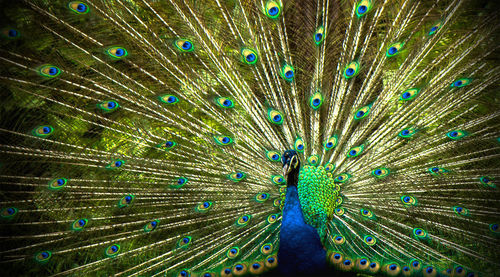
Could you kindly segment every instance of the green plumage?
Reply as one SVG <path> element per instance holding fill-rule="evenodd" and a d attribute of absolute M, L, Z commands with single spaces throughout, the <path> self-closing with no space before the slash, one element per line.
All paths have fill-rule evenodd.
<path fill-rule="evenodd" d="M 316 228 L 321 239 L 325 239 L 327 225 L 333 216 L 334 210 L 337 205 L 337 200 L 340 196 L 340 187 L 334 183 L 331 173 L 327 173 L 323 166 L 318 166 L 306 165 L 301 168 L 298 183 L 298 190 L 299 198 L 306 223 Z"/>
<path fill-rule="evenodd" d="M 343 270 L 362 275 L 417 276 L 500 276 L 499 226 L 500 220 L 500 131 L 498 5 L 495 1 L 450 0 L 434 1 L 400 0 L 206 0 L 88 0 L 25 0 L 0 2 L 0 246 L 0 263 L 4 276 L 230 276 L 276 274 L 287 186 L 296 185 L 305 222 L 316 228 L 333 272 Z M 283 175 L 283 153 L 294 148 L 302 165 L 297 184 Z"/>

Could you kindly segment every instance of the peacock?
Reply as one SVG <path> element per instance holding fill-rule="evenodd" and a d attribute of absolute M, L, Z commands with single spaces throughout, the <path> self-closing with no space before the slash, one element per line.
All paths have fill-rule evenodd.
<path fill-rule="evenodd" d="M 178 276 L 182 277 L 277 276 L 500 276 L 500 196 L 497 184 L 500 177 L 499 14 L 497 1 L 435 0 L 21 0 L 1 2 L 0 49 L 0 264 L 3 276 Z"/>

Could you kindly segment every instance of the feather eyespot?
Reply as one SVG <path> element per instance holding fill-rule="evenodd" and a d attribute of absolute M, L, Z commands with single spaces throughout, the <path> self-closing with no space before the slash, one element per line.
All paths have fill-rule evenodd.
<path fill-rule="evenodd" d="M 278 1 L 272 0 L 268 0 L 265 5 L 265 14 L 270 18 L 275 19 L 280 16 L 281 10 L 281 6 L 280 6 Z"/>
<path fill-rule="evenodd" d="M 416 130 L 412 128 L 409 128 L 405 129 L 398 133 L 398 136 L 404 138 L 409 138 L 413 136 L 416 132 Z"/>
<path fill-rule="evenodd" d="M 2 29 L 0 34 L 4 37 L 8 39 L 16 39 L 20 37 L 20 32 L 18 30 L 11 28 L 5 28 L 7 29 Z"/>
<path fill-rule="evenodd" d="M 430 36 L 436 33 L 441 27 L 442 23 L 440 22 L 431 27 L 428 33 L 429 37 Z"/>
<path fill-rule="evenodd" d="M 68 3 L 68 5 L 69 9 L 78 14 L 85 14 L 89 12 L 89 8 L 88 5 L 84 4 L 83 2 L 77 1 L 72 1 Z"/>
<path fill-rule="evenodd" d="M 192 237 L 190 236 L 186 236 L 178 240 L 177 245 L 178 249 L 179 248 L 185 249 L 188 248 L 192 240 Z"/>
<path fill-rule="evenodd" d="M 433 168 L 429 168 L 428 170 L 431 174 L 431 175 L 435 176 L 439 176 L 449 172 L 449 171 L 443 168 L 439 167 L 431 167 Z"/>
<path fill-rule="evenodd" d="M 106 169 L 111 170 L 116 170 L 122 168 L 125 163 L 125 161 L 120 159 L 113 161 L 107 165 L 106 164 Z"/>
<path fill-rule="evenodd" d="M 347 156 L 349 158 L 357 157 L 358 156 L 362 153 L 365 147 L 363 144 L 362 145 L 354 147 L 350 149 L 349 150 Z"/>
<path fill-rule="evenodd" d="M 176 48 L 182 52 L 190 52 L 194 50 L 194 48 L 193 44 L 190 40 L 186 39 L 178 39 L 174 41 L 174 46 L 175 44 Z"/>
<path fill-rule="evenodd" d="M 269 194 L 267 193 L 260 193 L 258 194 L 253 198 L 256 200 L 256 201 L 261 203 L 267 201 L 269 198 Z"/>
<path fill-rule="evenodd" d="M 335 164 L 329 163 L 327 163 L 324 167 L 325 171 L 328 172 L 332 172 L 335 168 L 336 167 Z"/>
<path fill-rule="evenodd" d="M 216 100 L 215 100 L 218 105 L 223 108 L 233 108 L 234 106 L 234 101 L 227 97 L 218 97 L 220 98 L 216 98 Z"/>
<path fill-rule="evenodd" d="M 268 120 L 272 123 L 277 124 L 275 125 L 280 125 L 282 124 L 284 119 L 282 113 L 277 110 L 273 109 L 269 109 L 267 114 L 268 116 Z"/>
<path fill-rule="evenodd" d="M 470 84 L 471 80 L 472 79 L 462 78 L 457 80 L 451 84 L 451 87 L 460 88 Z"/>
<path fill-rule="evenodd" d="M 117 46 L 113 47 L 111 47 L 107 49 L 106 53 L 111 57 L 115 59 L 121 59 L 127 56 L 128 54 L 127 50 L 125 48 Z"/>
<path fill-rule="evenodd" d="M 248 215 L 243 215 L 238 218 L 236 222 L 236 224 L 238 227 L 242 227 L 248 225 L 248 223 L 249 223 L 251 219 L 251 215 L 246 214 Z"/>
<path fill-rule="evenodd" d="M 120 199 L 118 203 L 118 207 L 121 208 L 127 207 L 131 205 L 132 205 L 133 202 L 135 198 L 135 196 L 130 194 L 128 195 L 126 195 Z"/>
<path fill-rule="evenodd" d="M 364 236 L 363 240 L 365 244 L 371 246 L 375 245 L 377 241 L 376 241 L 375 237 L 374 237 L 370 235 L 365 235 L 367 236 Z"/>
<path fill-rule="evenodd" d="M 278 214 L 272 214 L 267 217 L 267 221 L 270 225 L 271 224 L 276 222 L 278 218 Z"/>
<path fill-rule="evenodd" d="M 312 155 L 310 156 L 309 156 L 307 160 L 309 164 L 314 166 L 318 163 L 319 159 L 320 158 L 316 155 Z"/>
<path fill-rule="evenodd" d="M 351 176 L 351 175 L 347 173 L 343 173 L 335 177 L 334 182 L 339 183 L 343 183 L 347 181 Z"/>
<path fill-rule="evenodd" d="M 179 102 L 179 98 L 174 95 L 169 94 L 165 94 L 158 97 L 159 100 L 163 103 L 169 105 L 173 105 Z"/>
<path fill-rule="evenodd" d="M 97 108 L 105 113 L 110 113 L 118 109 L 119 107 L 119 103 L 113 100 L 108 100 L 110 101 L 105 101 L 98 104 L 97 103 Z"/>
<path fill-rule="evenodd" d="M 385 177 L 389 175 L 390 174 L 390 170 L 387 168 L 383 167 L 372 170 L 372 174 L 373 176 L 380 179 Z"/>
<path fill-rule="evenodd" d="M 456 206 L 452 207 L 452 209 L 457 215 L 464 216 L 469 216 L 469 212 L 468 209 L 465 208 L 461 206 Z"/>
<path fill-rule="evenodd" d="M 49 136 L 54 132 L 54 128 L 52 126 L 48 125 L 43 125 L 35 128 L 32 132 L 32 134 L 38 137 L 45 138 Z"/>
<path fill-rule="evenodd" d="M 48 251 L 42 251 L 35 254 L 35 259 L 37 263 L 43 264 L 48 262 L 52 256 L 52 252 Z"/>
<path fill-rule="evenodd" d="M 234 142 L 233 139 L 228 136 L 220 135 L 216 135 L 218 136 L 213 136 L 215 143 L 222 146 L 226 146 L 232 144 Z"/>
<path fill-rule="evenodd" d="M 400 100 L 404 101 L 408 101 L 413 99 L 417 96 L 420 91 L 420 89 L 416 88 L 411 88 L 413 89 L 409 89 L 403 92 L 400 97 Z"/>
<path fill-rule="evenodd" d="M 416 206 L 417 204 L 417 200 L 412 196 L 404 195 L 400 198 L 404 206 L 408 207 L 412 206 Z"/>
<path fill-rule="evenodd" d="M 418 240 L 426 240 L 428 239 L 428 235 L 426 231 L 424 229 L 420 228 L 414 228 L 412 232 L 414 238 Z"/>
<path fill-rule="evenodd" d="M 246 174 L 242 172 L 235 172 L 230 174 L 226 177 L 229 179 L 235 182 L 238 182 L 242 180 L 246 177 Z"/>
<path fill-rule="evenodd" d="M 280 74 L 283 79 L 289 82 L 293 81 L 295 75 L 294 68 L 291 66 L 287 64 L 285 64 L 280 70 Z"/>
<path fill-rule="evenodd" d="M 286 182 L 283 176 L 279 175 L 273 175 L 271 179 L 274 184 L 277 185 L 281 185 L 285 183 Z"/>
<path fill-rule="evenodd" d="M 60 75 L 61 74 L 61 70 L 57 67 L 53 65 L 43 65 L 38 69 L 38 73 L 43 76 L 46 77 L 50 78 L 54 78 Z"/>
<path fill-rule="evenodd" d="M 163 143 L 162 143 L 156 146 L 159 148 L 163 150 L 168 151 L 174 148 L 177 144 L 176 142 L 172 141 L 167 141 Z"/>
<path fill-rule="evenodd" d="M 404 44 L 399 42 L 397 43 L 391 44 L 388 48 L 386 52 L 386 56 L 388 57 L 392 57 L 398 54 L 399 52 L 402 48 Z"/>
<path fill-rule="evenodd" d="M 112 245 L 107 247 L 105 250 L 105 255 L 108 257 L 112 258 L 116 257 L 119 253 L 121 248 L 119 244 L 112 244 Z"/>
<path fill-rule="evenodd" d="M 324 26 L 319 26 L 316 30 L 316 31 L 314 35 L 314 41 L 316 45 L 320 45 L 323 41 L 325 37 L 325 30 Z"/>
<path fill-rule="evenodd" d="M 368 219 L 372 219 L 372 220 L 376 218 L 375 216 L 370 210 L 366 209 L 360 209 L 360 213 L 363 217 Z"/>
<path fill-rule="evenodd" d="M 154 220 L 150 222 L 145 225 L 143 229 L 146 233 L 150 232 L 154 230 L 158 227 L 160 221 L 158 220 Z"/>
<path fill-rule="evenodd" d="M 479 179 L 481 183 L 482 184 L 490 188 L 496 188 L 496 186 L 493 181 L 493 178 L 492 178 L 488 176 L 483 176 Z"/>
<path fill-rule="evenodd" d="M 249 65 L 251 65 L 255 64 L 258 60 L 258 55 L 256 51 L 252 49 L 248 48 L 245 48 L 241 50 L 241 54 L 242 56 L 243 62 Z"/>
<path fill-rule="evenodd" d="M 266 156 L 270 161 L 275 162 L 280 162 L 281 158 L 281 156 L 279 152 L 272 150 L 274 151 L 266 151 Z"/>
<path fill-rule="evenodd" d="M 353 77 L 358 73 L 360 65 L 356 62 L 354 61 L 350 63 L 345 67 L 343 74 L 346 79 L 349 79 Z"/>
<path fill-rule="evenodd" d="M 323 102 L 323 97 L 320 91 L 318 91 L 312 95 L 309 101 L 310 107 L 315 110 L 319 109 L 321 106 Z"/>
<path fill-rule="evenodd" d="M 4 219 L 11 219 L 18 213 L 18 209 L 15 207 L 9 207 L 5 208 L 4 207 L 1 211 L 0 209 L 0 217 Z"/>
<path fill-rule="evenodd" d="M 298 139 L 297 137 L 294 143 L 294 149 L 298 152 L 302 153 L 304 151 L 305 145 L 302 139 L 303 138 L 298 137 Z"/>
<path fill-rule="evenodd" d="M 371 0 L 360 0 L 356 6 L 356 14 L 358 17 L 362 17 L 363 16 L 371 10 L 372 6 Z"/>
<path fill-rule="evenodd" d="M 338 137 L 335 135 L 327 139 L 324 144 L 324 149 L 326 150 L 330 150 L 336 147 L 338 142 Z"/>
<path fill-rule="evenodd" d="M 213 202 L 209 201 L 206 201 L 201 203 L 196 206 L 196 211 L 199 212 L 206 212 L 212 208 L 213 206 Z"/>
<path fill-rule="evenodd" d="M 73 222 L 71 225 L 71 229 L 74 231 L 79 231 L 83 230 L 86 225 L 87 225 L 88 221 L 86 218 L 82 218 L 74 221 Z"/>
<path fill-rule="evenodd" d="M 466 132 L 462 130 L 454 130 L 449 132 L 445 135 L 449 138 L 453 140 L 457 140 L 462 138 L 466 136 L 467 136 L 467 132 Z"/>
<path fill-rule="evenodd" d="M 238 247 L 234 247 L 230 248 L 227 252 L 226 255 L 229 259 L 233 259 L 237 257 L 239 255 L 240 251 Z"/>

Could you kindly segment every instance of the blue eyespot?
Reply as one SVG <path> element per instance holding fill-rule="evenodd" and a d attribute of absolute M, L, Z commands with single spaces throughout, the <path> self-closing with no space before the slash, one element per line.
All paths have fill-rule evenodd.
<path fill-rule="evenodd" d="M 406 93 L 403 93 L 402 98 L 404 99 L 408 99 L 411 95 L 412 94 L 408 92 L 404 92 Z"/>
<path fill-rule="evenodd" d="M 323 36 L 321 33 L 317 33 L 315 36 L 315 40 L 317 41 L 321 41 L 321 40 Z"/>
<path fill-rule="evenodd" d="M 289 79 L 293 78 L 294 74 L 294 72 L 290 70 L 285 72 L 285 76 L 288 80 Z"/>
<path fill-rule="evenodd" d="M 371 268 L 374 268 L 378 265 L 374 262 L 372 262 L 370 265 Z"/>
<path fill-rule="evenodd" d="M 351 263 L 351 261 L 349 260 L 345 260 L 344 263 L 344 265 L 349 266 Z"/>
<path fill-rule="evenodd" d="M 122 162 L 120 161 L 116 161 L 115 164 L 116 167 L 121 167 L 122 166 Z"/>
<path fill-rule="evenodd" d="M 365 113 L 362 111 L 358 111 L 356 114 L 357 117 L 362 117 Z"/>
<path fill-rule="evenodd" d="M 313 101 L 313 105 L 316 106 L 320 104 L 321 102 L 321 100 L 319 99 L 314 99 Z"/>
<path fill-rule="evenodd" d="M 392 270 L 396 270 L 397 266 L 394 264 L 393 264 L 389 266 L 389 269 Z"/>
<path fill-rule="evenodd" d="M 227 267 L 224 271 L 225 274 L 229 275 L 231 272 L 232 271 L 228 268 Z"/>
<path fill-rule="evenodd" d="M 230 100 L 226 99 L 225 101 L 224 99 L 223 105 L 227 107 L 232 105 L 232 102 Z"/>
<path fill-rule="evenodd" d="M 273 8 L 269 9 L 269 11 L 268 11 L 271 16 L 274 16 L 278 14 L 279 10 L 277 7 L 271 7 Z"/>
<path fill-rule="evenodd" d="M 169 96 L 167 100 L 168 103 L 173 103 L 177 101 L 175 100 L 177 100 L 175 96 Z"/>
<path fill-rule="evenodd" d="M 261 268 L 259 267 L 261 266 L 257 263 L 256 263 L 251 266 L 255 269 Z"/>
<path fill-rule="evenodd" d="M 377 175 L 380 175 L 382 172 L 382 170 L 378 169 L 377 170 L 376 169 L 374 173 Z"/>
<path fill-rule="evenodd" d="M 391 47 L 388 49 L 388 53 L 391 55 L 395 55 L 393 54 L 397 53 L 397 48 L 395 47 Z"/>
<path fill-rule="evenodd" d="M 439 170 L 439 168 L 437 167 L 433 167 L 432 170 L 434 172 L 438 172 Z"/>
<path fill-rule="evenodd" d="M 253 54 L 250 54 L 246 56 L 246 60 L 249 62 L 253 62 L 256 58 L 255 54 L 251 53 Z"/>
<path fill-rule="evenodd" d="M 16 30 L 12 29 L 8 30 L 8 36 L 11 37 L 17 37 L 18 33 Z"/>
<path fill-rule="evenodd" d="M 267 261 L 270 263 L 274 263 L 275 259 L 271 257 L 271 259 L 270 257 Z"/>
<path fill-rule="evenodd" d="M 180 185 L 184 184 L 186 180 L 183 178 L 179 178 L 177 182 L 178 185 Z"/>
<path fill-rule="evenodd" d="M 428 268 L 427 266 L 426 272 L 430 274 L 433 272 L 433 267 L 429 266 Z"/>
<path fill-rule="evenodd" d="M 186 41 L 182 44 L 182 48 L 183 50 L 187 50 L 191 49 L 192 45 L 191 42 L 187 41 Z"/>
<path fill-rule="evenodd" d="M 348 76 L 352 76 L 355 72 L 355 70 L 351 68 L 348 68 L 345 72 L 346 75 Z"/>
<path fill-rule="evenodd" d="M 403 271 L 407 272 L 411 269 L 407 266 L 405 266 L 401 269 L 403 269 Z"/>
<path fill-rule="evenodd" d="M 184 238 L 183 241 L 183 242 L 187 244 L 189 241 L 189 239 L 188 238 Z"/>
<path fill-rule="evenodd" d="M 435 32 L 438 28 L 439 27 L 435 26 L 430 29 L 431 32 Z"/>
<path fill-rule="evenodd" d="M 337 253 L 337 254 L 334 255 L 335 260 L 336 259 L 340 259 L 341 257 L 341 255 Z"/>
<path fill-rule="evenodd" d="M 411 264 L 415 267 L 418 267 L 419 266 L 419 262 L 417 261 L 415 261 Z"/>
<path fill-rule="evenodd" d="M 280 157 L 276 154 L 274 154 L 273 156 L 272 154 L 272 159 L 275 160 L 276 160 Z"/>
<path fill-rule="evenodd" d="M 239 264 L 235 266 L 235 268 L 238 272 L 239 271 L 243 270 L 243 266 Z"/>
<path fill-rule="evenodd" d="M 357 152 L 354 150 L 352 150 L 348 153 L 352 156 L 356 155 Z"/>
<path fill-rule="evenodd" d="M 463 268 L 460 266 L 455 269 L 458 274 L 459 272 L 459 274 L 463 272 Z"/>
<path fill-rule="evenodd" d="M 366 12 L 367 8 L 366 6 L 362 5 L 358 7 L 358 13 L 360 14 L 364 14 Z"/>
<path fill-rule="evenodd" d="M 282 117 L 280 116 L 282 115 L 277 114 L 279 115 L 275 115 L 273 118 L 273 121 L 278 122 L 280 122 Z"/>
<path fill-rule="evenodd" d="M 246 222 L 248 221 L 248 216 L 243 216 L 242 219 L 245 223 Z"/>
<path fill-rule="evenodd" d="M 401 132 L 401 133 L 403 136 L 407 136 L 410 132 L 410 131 L 406 129 Z"/>
<path fill-rule="evenodd" d="M 360 262 L 361 265 L 365 265 L 367 262 L 367 260 L 365 259 L 361 259 Z"/>
<path fill-rule="evenodd" d="M 115 108 L 116 106 L 116 102 L 112 101 L 109 101 L 107 104 L 108 108 L 111 109 Z"/>
<path fill-rule="evenodd" d="M 229 138 L 227 137 L 223 137 L 222 140 L 223 143 L 225 144 L 229 142 Z"/>

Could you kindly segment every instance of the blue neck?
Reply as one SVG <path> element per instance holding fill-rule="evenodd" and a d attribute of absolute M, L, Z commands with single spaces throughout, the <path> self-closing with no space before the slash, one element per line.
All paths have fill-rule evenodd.
<path fill-rule="evenodd" d="M 305 223 L 301 208 L 300 202 L 298 196 L 297 187 L 292 185 L 287 187 L 286 199 L 282 215 L 282 223 L 280 233 L 280 242 L 278 254 L 278 263 L 280 271 L 284 276 L 303 275 L 311 275 L 320 273 L 326 271 L 326 252 L 323 247 L 316 229 Z"/>

